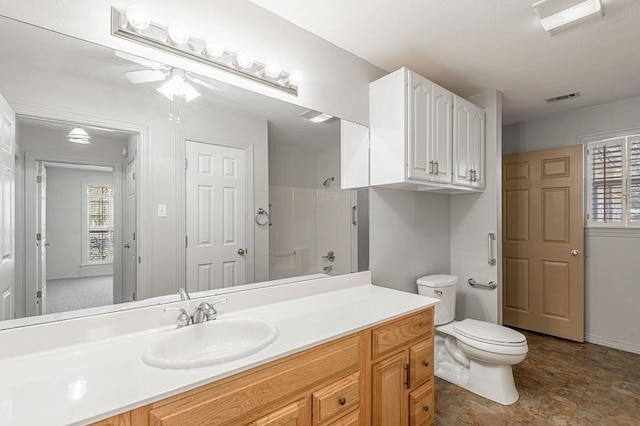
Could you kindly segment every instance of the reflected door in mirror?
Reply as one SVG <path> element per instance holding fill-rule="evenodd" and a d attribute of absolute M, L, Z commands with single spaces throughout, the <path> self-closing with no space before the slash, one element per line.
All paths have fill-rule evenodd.
<path fill-rule="evenodd" d="M 15 162 L 14 149 L 15 127 L 15 114 L 3 97 L 0 96 L 0 226 L 0 315 L 0 320 L 12 319 L 14 315 L 14 247 L 15 221 L 13 213 L 14 205 L 14 176 Z"/>

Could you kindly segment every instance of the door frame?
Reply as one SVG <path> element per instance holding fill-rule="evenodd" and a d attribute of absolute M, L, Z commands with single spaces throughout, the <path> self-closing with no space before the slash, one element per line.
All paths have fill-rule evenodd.
<path fill-rule="evenodd" d="M 254 144 L 242 141 L 204 135 L 195 133 L 179 131 L 177 135 L 176 154 L 176 206 L 183 206 L 183 208 L 177 208 L 176 216 L 178 245 L 176 263 L 176 280 L 177 288 L 186 288 L 186 244 L 181 243 L 186 241 L 186 145 L 188 141 L 238 149 L 244 150 L 246 155 L 246 216 L 245 220 L 246 226 L 246 246 L 247 250 L 246 261 L 246 283 L 253 283 L 255 279 L 255 237 L 253 212 L 255 211 L 254 152 Z"/>
<path fill-rule="evenodd" d="M 138 245 L 137 290 L 138 301 L 151 296 L 151 264 L 150 260 L 151 246 L 151 221 L 145 219 L 150 218 L 150 209 L 149 172 L 150 168 L 149 159 L 149 126 L 81 112 L 18 102 L 7 100 L 14 110 L 17 118 L 27 118 L 106 128 L 132 134 L 137 136 L 137 170 L 136 174 L 137 212 L 136 224 Z M 26 289 L 26 285 L 30 271 L 27 269 L 24 274 L 25 281 L 17 284 Z M 25 260 L 29 257 L 28 247 L 25 247 Z M 25 176 L 24 185 L 27 192 L 27 184 L 25 167 Z M 26 305 L 27 292 L 23 301 Z M 17 206 L 17 208 L 23 208 L 27 205 L 25 200 L 25 206 Z M 27 234 L 26 223 L 25 224 L 25 239 Z"/>

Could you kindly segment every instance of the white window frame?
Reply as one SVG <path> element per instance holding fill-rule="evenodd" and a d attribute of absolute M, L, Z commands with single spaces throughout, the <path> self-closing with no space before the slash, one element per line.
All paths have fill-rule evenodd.
<path fill-rule="evenodd" d="M 110 260 L 97 261 L 89 259 L 89 211 L 88 188 L 91 187 L 105 187 L 110 185 L 86 183 L 82 183 L 82 266 L 88 266 L 111 265 L 113 264 L 113 258 Z M 114 258 L 115 256 L 115 240 L 114 242 Z M 114 198 L 112 202 L 116 202 Z M 111 186 L 112 190 L 113 186 Z"/>
<path fill-rule="evenodd" d="M 640 221 L 634 222 L 630 221 L 628 198 L 631 182 L 629 164 L 629 153 L 630 147 L 629 140 L 640 137 L 640 128 L 629 129 L 584 136 L 578 138 L 578 143 L 584 146 L 587 154 L 585 157 L 585 191 L 587 196 L 585 198 L 585 228 L 599 228 L 640 229 Z M 592 190 L 590 146 L 599 145 L 619 140 L 622 140 L 623 185 L 622 218 L 621 223 L 610 223 L 596 222 L 591 218 L 592 200 Z"/>

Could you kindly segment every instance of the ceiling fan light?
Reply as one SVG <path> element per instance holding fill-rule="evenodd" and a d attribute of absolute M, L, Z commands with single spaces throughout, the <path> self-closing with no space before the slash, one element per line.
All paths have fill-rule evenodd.
<path fill-rule="evenodd" d="M 169 39 L 174 45 L 178 46 L 186 44 L 189 40 L 190 37 L 185 27 L 182 23 L 177 22 L 169 25 L 168 29 L 168 33 Z"/>
<path fill-rule="evenodd" d="M 282 71 L 282 69 L 280 65 L 277 61 L 269 61 L 265 66 L 264 70 L 264 74 L 268 77 L 273 79 L 277 79 L 280 75 Z"/>
<path fill-rule="evenodd" d="M 77 128 L 72 129 L 67 136 L 67 140 L 72 143 L 83 144 L 90 144 L 90 140 L 91 138 L 88 134 L 84 129 L 80 127 L 75 127 Z"/>
<path fill-rule="evenodd" d="M 202 95 L 190 84 L 185 82 L 186 89 L 185 90 L 185 99 L 187 103 Z"/>
<path fill-rule="evenodd" d="M 148 28 L 150 24 L 150 20 L 147 11 L 142 7 L 138 5 L 131 5 L 126 11 L 127 26 L 131 29 L 136 32 L 140 32 Z"/>
<path fill-rule="evenodd" d="M 173 100 L 173 92 L 171 88 L 171 83 L 170 81 L 166 81 L 159 88 L 155 89 L 164 96 L 170 100 Z"/>
<path fill-rule="evenodd" d="M 225 51 L 224 47 L 220 41 L 215 39 L 209 39 L 206 43 L 205 48 L 205 52 L 207 56 L 214 57 L 219 57 L 223 55 Z"/>

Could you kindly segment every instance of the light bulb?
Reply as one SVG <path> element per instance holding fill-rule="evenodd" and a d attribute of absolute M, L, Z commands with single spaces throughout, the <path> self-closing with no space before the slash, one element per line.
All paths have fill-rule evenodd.
<path fill-rule="evenodd" d="M 294 71 L 291 71 L 288 79 L 288 83 L 293 86 L 299 86 L 302 81 L 304 77 L 303 73 L 301 71 L 297 70 L 292 70 Z"/>
<path fill-rule="evenodd" d="M 248 52 L 242 51 L 237 54 L 237 56 L 236 61 L 239 66 L 246 69 L 246 68 L 250 68 L 253 64 L 253 60 L 251 56 Z"/>
<path fill-rule="evenodd" d="M 219 57 L 223 55 L 225 51 L 224 47 L 220 42 L 219 40 L 214 39 L 210 39 L 206 41 L 205 50 L 206 54 L 212 57 Z"/>
<path fill-rule="evenodd" d="M 186 29 L 182 23 L 171 23 L 168 28 L 168 33 L 170 41 L 179 46 L 185 44 L 189 41 L 189 35 Z"/>
<path fill-rule="evenodd" d="M 133 30 L 137 32 L 143 31 L 149 27 L 150 23 L 147 11 L 142 7 L 138 5 L 131 5 L 126 11 L 127 25 Z"/>
<path fill-rule="evenodd" d="M 278 78 L 280 75 L 282 70 L 280 65 L 278 62 L 274 61 L 269 61 L 265 66 L 264 70 L 264 74 L 268 77 L 274 79 Z"/>

